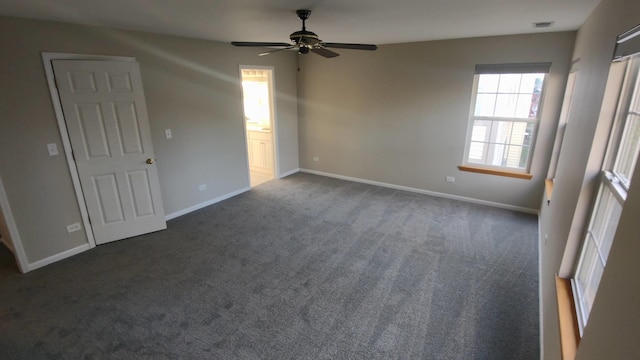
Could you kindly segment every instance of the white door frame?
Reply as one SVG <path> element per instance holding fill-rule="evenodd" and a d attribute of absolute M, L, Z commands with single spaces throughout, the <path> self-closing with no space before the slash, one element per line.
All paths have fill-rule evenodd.
<path fill-rule="evenodd" d="M 52 60 L 80 60 L 125 61 L 137 61 L 134 57 L 109 56 L 66 53 L 43 52 L 42 57 L 51 97 L 67 161 L 83 223 L 89 246 L 89 248 L 94 248 L 96 245 L 91 224 L 89 220 L 88 212 L 83 193 L 77 168 L 73 157 L 70 139 L 62 109 L 60 98 L 55 82 L 55 78 L 52 64 Z"/>
<path fill-rule="evenodd" d="M 275 82 L 275 68 L 272 66 L 244 65 L 239 65 L 239 83 L 243 102 L 244 100 L 244 91 L 242 87 L 242 70 L 253 69 L 271 70 L 269 94 L 271 105 L 270 107 L 271 127 L 272 128 L 271 135 L 273 147 L 274 167 L 274 178 L 281 178 L 280 170 L 279 151 L 278 132 L 276 104 L 276 98 L 275 91 L 276 87 Z M 247 163 L 247 175 L 249 182 L 249 186 L 251 186 L 250 177 L 249 156 L 248 151 L 246 121 L 244 118 L 244 102 L 242 108 L 243 119 L 242 120 L 244 132 L 245 144 L 245 151 Z"/>

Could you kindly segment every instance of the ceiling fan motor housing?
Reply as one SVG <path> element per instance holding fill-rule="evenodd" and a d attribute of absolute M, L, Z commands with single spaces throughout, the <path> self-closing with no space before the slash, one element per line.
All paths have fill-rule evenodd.
<path fill-rule="evenodd" d="M 305 30 L 301 30 L 295 32 L 290 35 L 290 40 L 294 42 L 297 45 L 303 45 L 314 46 L 322 41 L 318 38 L 318 35 L 310 31 Z"/>

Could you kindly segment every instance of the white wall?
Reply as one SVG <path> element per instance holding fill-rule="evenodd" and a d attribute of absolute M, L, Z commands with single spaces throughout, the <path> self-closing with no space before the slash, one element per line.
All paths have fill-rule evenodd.
<path fill-rule="evenodd" d="M 374 52 L 343 50 L 341 56 L 329 60 L 311 55 L 302 57 L 299 87 L 300 164 L 302 168 L 498 203 L 526 209 L 538 209 L 556 129 L 575 33 L 565 32 L 530 35 L 506 36 L 425 42 L 381 46 Z M 531 169 L 533 180 L 518 179 L 459 171 L 457 167 L 462 164 L 468 123 L 475 64 L 516 63 L 523 62 L 552 62 Z M 455 183 L 445 183 L 445 176 L 455 176 Z M 316 156 L 320 158 L 318 162 L 311 160 Z"/>
<path fill-rule="evenodd" d="M 166 214 L 174 213 L 248 187 L 248 181 L 241 91 L 239 79 L 239 65 L 266 65 L 275 67 L 280 170 L 284 173 L 298 168 L 296 81 L 296 53 L 285 52 L 267 57 L 258 57 L 256 49 L 240 49 L 227 44 L 186 38 L 42 21 L 0 17 L 0 41 L 3 53 L 0 59 L 0 172 L 29 263 L 33 263 L 88 243 L 82 231 L 67 234 L 65 225 L 80 222 L 81 218 L 64 155 L 52 157 L 47 155 L 46 143 L 56 143 L 63 149 L 44 73 L 40 52 L 75 53 L 135 57 L 140 64 Z M 173 129 L 173 139 L 167 140 L 164 136 L 164 128 Z M 207 190 L 200 192 L 197 185 L 207 183 Z"/>

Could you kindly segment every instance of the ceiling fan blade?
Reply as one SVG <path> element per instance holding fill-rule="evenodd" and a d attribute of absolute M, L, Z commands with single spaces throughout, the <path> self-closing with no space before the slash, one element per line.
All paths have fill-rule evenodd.
<path fill-rule="evenodd" d="M 231 44 L 235 46 L 248 47 L 290 47 L 291 45 L 290 43 L 274 42 L 248 42 L 232 41 Z"/>
<path fill-rule="evenodd" d="M 326 58 L 331 58 L 339 56 L 339 54 L 334 52 L 327 49 L 318 47 L 319 48 L 312 48 L 311 51 Z"/>
<path fill-rule="evenodd" d="M 377 49 L 377 45 L 366 44 L 362 44 L 342 43 L 322 43 L 322 46 L 329 48 L 341 48 L 345 49 L 364 50 L 368 50 L 372 51 Z"/>
<path fill-rule="evenodd" d="M 277 49 L 269 51 L 262 53 L 259 54 L 259 56 L 263 56 L 268 55 L 272 53 L 281 51 L 285 50 L 289 50 L 294 48 L 297 46 L 293 45 L 289 45 L 289 46 L 285 48 Z"/>

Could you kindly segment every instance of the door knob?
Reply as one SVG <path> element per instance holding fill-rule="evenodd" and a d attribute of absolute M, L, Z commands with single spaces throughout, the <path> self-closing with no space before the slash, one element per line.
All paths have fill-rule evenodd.
<path fill-rule="evenodd" d="M 155 161 L 156 160 L 152 158 L 148 158 L 146 161 L 147 164 L 153 164 Z"/>

